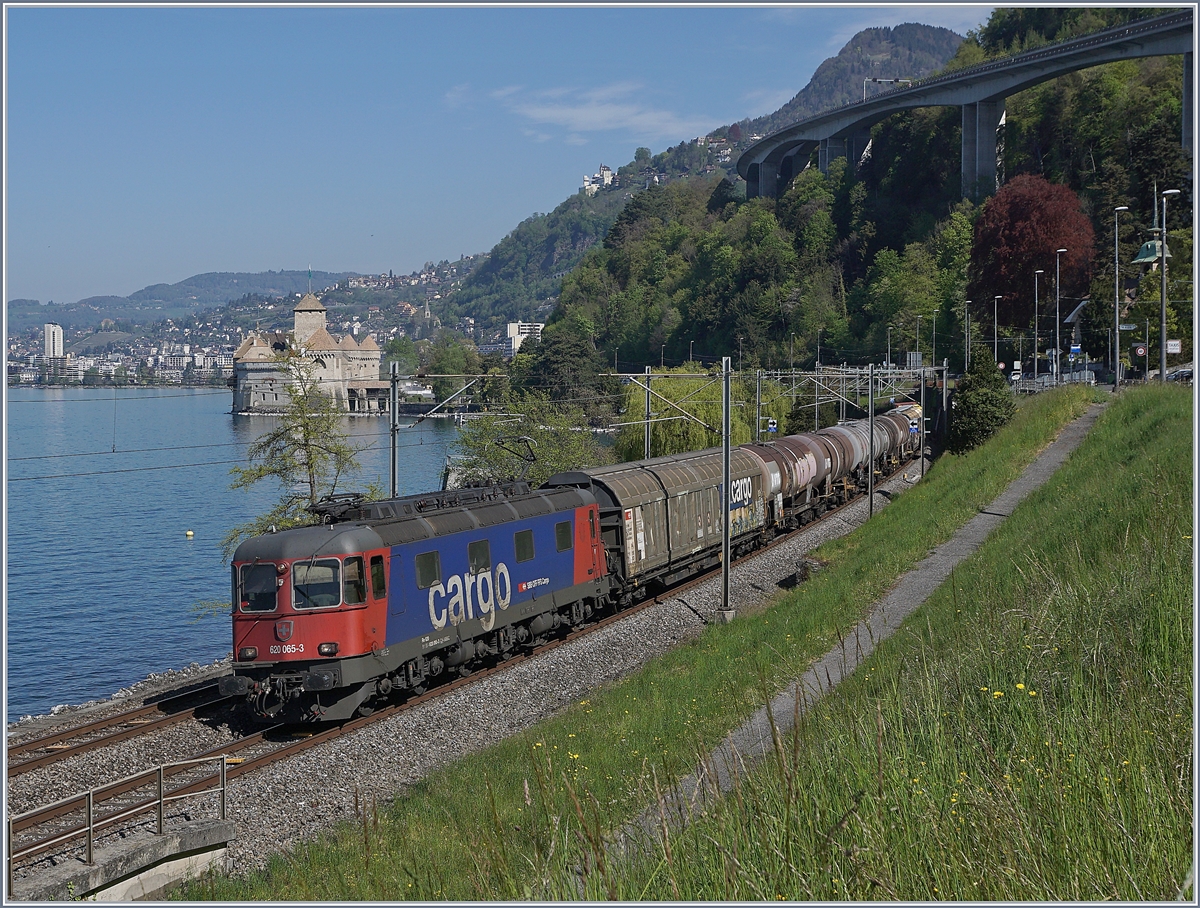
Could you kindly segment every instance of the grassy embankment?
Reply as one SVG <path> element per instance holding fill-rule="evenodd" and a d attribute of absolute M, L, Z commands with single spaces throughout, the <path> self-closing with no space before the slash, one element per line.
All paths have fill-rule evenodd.
<path fill-rule="evenodd" d="M 717 627 L 551 719 L 430 776 L 385 810 L 363 810 L 362 823 L 274 860 L 268 871 L 249 880 L 205 879 L 180 894 L 187 898 L 250 899 L 790 898 L 1013 899 L 1172 898 L 1186 872 L 1191 848 L 1191 396 L 1183 390 L 1150 388 L 1129 390 L 1111 406 L 1073 461 L 1016 512 L 977 555 L 779 747 L 778 760 L 760 769 L 702 819 L 639 859 L 619 859 L 600 848 L 600 837 L 656 802 L 655 791 L 687 771 L 737 723 L 835 641 L 904 572 L 996 495 L 1090 399 L 1084 388 L 1036 395 L 986 448 L 963 457 L 946 456 L 914 487 L 857 532 L 820 549 L 830 566 L 762 614 Z"/>

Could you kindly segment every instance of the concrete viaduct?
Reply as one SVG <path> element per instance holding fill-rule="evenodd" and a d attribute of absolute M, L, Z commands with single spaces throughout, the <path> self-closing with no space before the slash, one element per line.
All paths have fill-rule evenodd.
<path fill-rule="evenodd" d="M 1182 143 L 1191 152 L 1193 127 L 1193 10 L 1189 9 L 1150 18 L 924 80 L 810 117 L 755 143 L 738 158 L 737 170 L 747 183 L 747 197 L 778 196 L 807 164 L 813 150 L 818 150 L 818 165 L 824 173 L 832 160 L 845 155 L 857 161 L 866 149 L 872 125 L 901 110 L 934 106 L 960 106 L 962 114 L 962 186 L 964 197 L 992 193 L 997 187 L 997 131 L 1004 115 L 1006 97 L 1045 81 L 1088 67 L 1130 58 L 1181 54 L 1184 58 Z"/>

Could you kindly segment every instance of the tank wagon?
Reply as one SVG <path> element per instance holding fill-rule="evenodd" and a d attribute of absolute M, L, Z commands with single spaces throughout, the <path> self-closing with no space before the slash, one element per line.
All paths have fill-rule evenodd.
<path fill-rule="evenodd" d="M 243 541 L 232 561 L 234 672 L 219 681 L 222 694 L 244 697 L 260 719 L 293 722 L 344 720 L 399 695 L 416 695 L 436 680 L 463 675 L 537 646 L 552 637 L 720 564 L 722 451 L 717 449 L 557 474 L 536 491 L 519 482 L 369 502 L 350 495 L 320 505 L 321 525 L 271 533 Z M 810 521 L 866 489 L 871 467 L 885 475 L 915 453 L 919 408 L 908 404 L 876 418 L 874 448 L 866 420 L 732 449 L 729 499 L 732 553 L 741 554 Z"/>

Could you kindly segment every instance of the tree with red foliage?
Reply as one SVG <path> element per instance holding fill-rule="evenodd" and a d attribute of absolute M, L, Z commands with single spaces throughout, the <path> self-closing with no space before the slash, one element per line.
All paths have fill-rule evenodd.
<path fill-rule="evenodd" d="M 1066 186 L 1051 183 L 1038 175 L 1021 175 L 1008 182 L 986 203 L 976 223 L 967 296 L 986 336 L 991 334 L 994 298 L 999 294 L 998 324 L 1024 332 L 1033 328 L 1035 272 L 1040 269 L 1046 272 L 1038 279 L 1040 338 L 1053 338 L 1056 250 L 1067 249 L 1059 258 L 1061 315 L 1067 316 L 1088 293 L 1095 244 L 1093 228 L 1076 194 Z"/>

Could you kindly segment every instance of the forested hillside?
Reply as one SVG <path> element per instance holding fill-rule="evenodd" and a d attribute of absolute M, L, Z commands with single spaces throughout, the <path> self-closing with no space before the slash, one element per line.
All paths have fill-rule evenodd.
<path fill-rule="evenodd" d="M 552 309 L 558 294 L 561 277 L 578 263 L 586 250 L 602 239 L 631 192 L 601 191 L 590 199 L 584 192 L 575 193 L 549 214 L 536 214 L 525 220 L 493 248 L 484 264 L 471 273 L 443 308 L 449 316 L 468 315 L 475 318 L 480 328 L 501 325 L 506 321 L 531 320 L 540 310 L 543 321 Z"/>
<path fill-rule="evenodd" d="M 1113 315 L 1113 208 L 1128 205 L 1121 224 L 1122 273 L 1142 295 L 1123 304 L 1123 320 L 1150 321 L 1150 342 L 1157 345 L 1157 276 L 1128 265 L 1154 222 L 1153 187 L 1182 189 L 1171 205 L 1170 336 L 1185 338 L 1184 360 L 1191 355 L 1191 203 L 1186 160 L 1180 148 L 1182 59 L 1167 57 L 1125 61 L 1072 74 L 1008 98 L 1003 145 L 1004 187 L 981 207 L 960 197 L 960 111 L 936 108 L 897 114 L 874 127 L 871 155 L 856 168 L 839 159 L 825 175 L 812 166 L 797 177 L 781 198 L 743 201 L 736 188 L 713 177 L 649 189 L 627 205 L 605 240 L 564 280 L 562 298 L 535 356 L 565 360 L 559 349 L 594 349 L 594 360 L 634 368 L 730 355 L 745 368 L 814 364 L 819 344 L 823 363 L 883 361 L 891 340 L 893 359 L 918 346 L 928 356 L 936 336 L 938 358 L 961 368 L 964 309 L 970 299 L 976 339 L 992 340 L 995 310 L 1000 360 L 1030 359 L 1035 271 L 1041 269 L 1039 335 L 1043 351 L 1053 330 L 1056 265 L 1062 275 L 1058 298 L 1064 316 L 1088 298 L 1082 317 L 1082 346 L 1092 360 L 1106 360 Z M 952 65 L 961 66 L 1126 20 L 1130 10 L 1000 10 L 961 46 Z M 540 369 L 541 380 L 551 380 L 553 370 Z"/>

